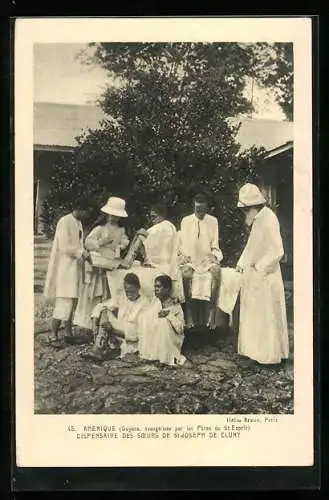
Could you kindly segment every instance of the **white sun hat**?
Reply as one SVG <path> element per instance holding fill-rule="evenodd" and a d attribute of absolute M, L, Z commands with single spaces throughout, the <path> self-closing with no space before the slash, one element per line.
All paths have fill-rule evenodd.
<path fill-rule="evenodd" d="M 239 193 L 239 197 L 237 207 L 247 207 L 259 205 L 267 203 L 260 190 L 255 184 L 247 183 L 240 189 Z"/>
<path fill-rule="evenodd" d="M 102 212 L 119 217 L 125 218 L 129 216 L 128 215 L 125 209 L 125 200 L 122 199 L 117 197 L 110 197 L 107 202 L 101 209 Z"/>

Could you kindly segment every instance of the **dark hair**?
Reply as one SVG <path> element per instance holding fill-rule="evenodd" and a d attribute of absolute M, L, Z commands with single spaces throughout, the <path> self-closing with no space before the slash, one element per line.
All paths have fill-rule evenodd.
<path fill-rule="evenodd" d="M 94 229 L 95 227 L 100 226 L 104 226 L 107 222 L 108 219 L 107 214 L 103 213 L 101 213 L 93 223 L 90 229 L 90 231 Z"/>
<path fill-rule="evenodd" d="M 171 278 L 167 275 L 160 275 L 155 279 L 155 283 L 157 281 L 165 288 L 171 291 L 172 289 L 172 282 Z"/>
<path fill-rule="evenodd" d="M 76 198 L 75 198 L 72 204 L 73 206 L 73 210 L 77 210 L 88 211 L 92 208 L 90 200 L 86 197 L 84 196 L 80 196 Z"/>
<path fill-rule="evenodd" d="M 243 208 L 247 209 L 251 209 L 253 208 L 258 210 L 259 211 L 266 206 L 266 203 L 262 203 L 262 204 L 253 205 L 242 207 Z"/>
<path fill-rule="evenodd" d="M 167 215 L 167 207 L 162 203 L 156 203 L 151 205 L 150 209 L 154 211 L 161 216 L 165 218 Z"/>
<path fill-rule="evenodd" d="M 127 284 L 134 286 L 139 289 L 140 289 L 140 283 L 139 279 L 136 274 L 132 273 L 127 273 L 124 278 L 124 283 Z"/>
<path fill-rule="evenodd" d="M 207 204 L 207 198 L 203 193 L 200 193 L 196 194 L 193 200 L 194 203 L 198 203 Z"/>

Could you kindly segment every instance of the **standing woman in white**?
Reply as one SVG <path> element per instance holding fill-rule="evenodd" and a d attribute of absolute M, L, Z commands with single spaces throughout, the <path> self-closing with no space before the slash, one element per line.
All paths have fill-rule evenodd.
<path fill-rule="evenodd" d="M 289 346 L 284 287 L 281 273 L 280 262 L 284 254 L 279 222 L 274 212 L 269 208 L 265 206 L 266 201 L 258 187 L 252 184 L 246 184 L 240 189 L 238 202 L 237 206 L 244 211 L 246 224 L 251 228 L 249 238 L 245 248 L 237 264 L 237 270 L 243 273 L 240 302 L 240 320 L 238 342 L 238 353 L 262 364 L 277 364 L 288 358 Z"/>
<path fill-rule="evenodd" d="M 74 210 L 70 213 L 61 217 L 57 224 L 46 277 L 44 292 L 45 297 L 56 300 L 53 314 L 51 332 L 51 336 L 48 342 L 54 347 L 62 347 L 63 343 L 59 339 L 58 334 L 61 322 L 65 322 L 65 333 L 64 340 L 70 338 L 72 334 L 72 319 L 82 283 L 82 269 L 83 263 L 89 256 L 89 252 L 84 248 L 83 241 L 83 228 L 82 223 L 87 217 L 89 212 L 89 208 L 85 200 L 76 200 Z"/>

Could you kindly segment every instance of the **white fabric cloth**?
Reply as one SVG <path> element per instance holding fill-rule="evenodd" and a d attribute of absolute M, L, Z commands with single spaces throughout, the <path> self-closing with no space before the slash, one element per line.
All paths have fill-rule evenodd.
<path fill-rule="evenodd" d="M 44 290 L 44 295 L 48 298 L 53 298 L 57 297 L 66 298 L 74 298 L 78 297 L 81 283 L 82 273 L 82 266 L 81 259 L 83 252 L 83 230 L 81 222 L 76 219 L 72 213 L 62 217 L 59 221 L 57 225 L 49 261 Z"/>
<path fill-rule="evenodd" d="M 219 238 L 218 219 L 208 214 L 201 220 L 197 218 L 195 214 L 192 214 L 183 218 L 181 224 L 181 229 L 179 235 L 179 253 L 183 256 L 191 258 L 191 266 L 195 270 L 201 273 L 207 271 L 211 265 L 209 259 L 209 255 L 214 255 L 220 263 L 224 257 L 219 247 Z"/>
<path fill-rule="evenodd" d="M 192 280 L 191 293 L 192 299 L 204 301 L 210 301 L 211 295 L 211 284 L 212 278 L 211 273 L 207 271 L 202 273 L 194 272 L 193 275 Z"/>
<path fill-rule="evenodd" d="M 124 294 L 115 300 L 112 298 L 97 305 L 92 312 L 92 317 L 99 317 L 103 310 L 107 310 L 109 320 L 113 327 L 115 329 L 123 332 L 125 337 L 120 346 L 121 352 L 120 356 L 122 357 L 129 353 L 133 353 L 138 352 L 138 347 L 140 324 L 145 307 L 149 304 L 148 300 L 141 296 L 134 301 L 128 299 L 125 294 Z M 113 308 L 118 308 L 118 316 L 116 317 L 112 312 Z"/>
<path fill-rule="evenodd" d="M 242 274 L 238 272 L 232 268 L 221 268 L 221 286 L 219 296 L 218 304 L 218 308 L 227 314 L 232 315 L 241 288 L 242 278 Z"/>
<path fill-rule="evenodd" d="M 235 306 L 241 287 L 242 275 L 233 268 L 221 268 L 221 272 L 220 287 L 217 307 L 227 314 L 231 315 Z M 211 294 L 211 275 L 208 271 L 207 273 L 194 273 L 192 281 L 192 298 L 198 300 L 209 301 Z"/>
<path fill-rule="evenodd" d="M 179 304 L 171 304 L 163 308 L 165 309 L 169 310 L 169 314 L 163 318 L 159 318 L 158 313 L 163 309 L 161 302 L 156 297 L 145 311 L 141 320 L 139 343 L 139 354 L 142 359 L 151 360 L 156 360 L 168 365 L 183 364 L 186 359 L 181 353 L 181 350 L 184 339 L 184 317 L 182 309 Z"/>
<path fill-rule="evenodd" d="M 178 238 L 177 231 L 173 224 L 166 220 L 164 220 L 154 225 L 147 231 L 148 235 L 144 241 L 144 246 L 148 263 L 173 279 L 177 279 L 178 271 L 178 262 L 177 258 L 178 246 Z"/>
<path fill-rule="evenodd" d="M 288 358 L 289 346 L 284 289 L 280 266 L 280 261 L 284 253 L 279 222 L 273 211 L 265 206 L 256 216 L 253 223 L 247 244 L 237 264 L 243 269 L 240 303 L 240 320 L 238 344 L 238 353 L 264 364 L 278 363 L 283 359 Z"/>
<path fill-rule="evenodd" d="M 75 299 L 69 298 L 63 298 L 57 297 L 55 300 L 55 305 L 53 313 L 53 318 L 59 320 L 64 321 L 68 321 L 72 312 L 73 306 L 73 300 Z"/>
<path fill-rule="evenodd" d="M 101 296 L 90 297 L 89 292 L 89 284 L 85 284 L 81 286 L 81 291 L 76 309 L 74 315 L 73 324 L 81 328 L 92 330 L 92 326 L 91 315 L 93 310 L 96 305 L 100 303 L 102 299 Z"/>
<path fill-rule="evenodd" d="M 93 267 L 89 264 L 85 262 L 85 283 L 81 285 L 78 303 L 73 320 L 74 324 L 82 328 L 92 329 L 91 314 L 95 305 L 107 297 L 107 288 L 104 283 L 105 275 L 104 271 Z M 127 247 L 129 241 L 124 228 L 108 223 L 101 226 L 96 226 L 87 236 L 85 242 L 86 249 L 90 251 L 95 251 L 104 257 L 112 259 L 121 254 L 120 250 Z"/>
<path fill-rule="evenodd" d="M 126 248 L 130 244 L 124 228 L 109 222 L 104 225 L 97 226 L 90 232 L 85 241 L 86 250 L 99 252 L 98 253 L 102 256 L 109 259 L 113 259 L 120 256 L 120 250 Z"/>

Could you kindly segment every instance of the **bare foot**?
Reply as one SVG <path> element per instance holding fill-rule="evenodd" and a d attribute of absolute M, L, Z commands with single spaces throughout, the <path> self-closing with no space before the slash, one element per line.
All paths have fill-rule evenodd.
<path fill-rule="evenodd" d="M 80 357 L 86 360 L 96 361 L 100 362 L 104 361 L 104 356 L 100 353 L 90 351 L 80 352 Z"/>
<path fill-rule="evenodd" d="M 65 347 L 65 342 L 57 337 L 55 336 L 51 336 L 46 339 L 45 344 L 56 349 L 61 349 Z"/>
<path fill-rule="evenodd" d="M 217 325 L 216 324 L 216 312 L 215 310 L 211 310 L 209 316 L 208 322 L 207 323 L 207 327 L 211 330 L 215 330 Z"/>

